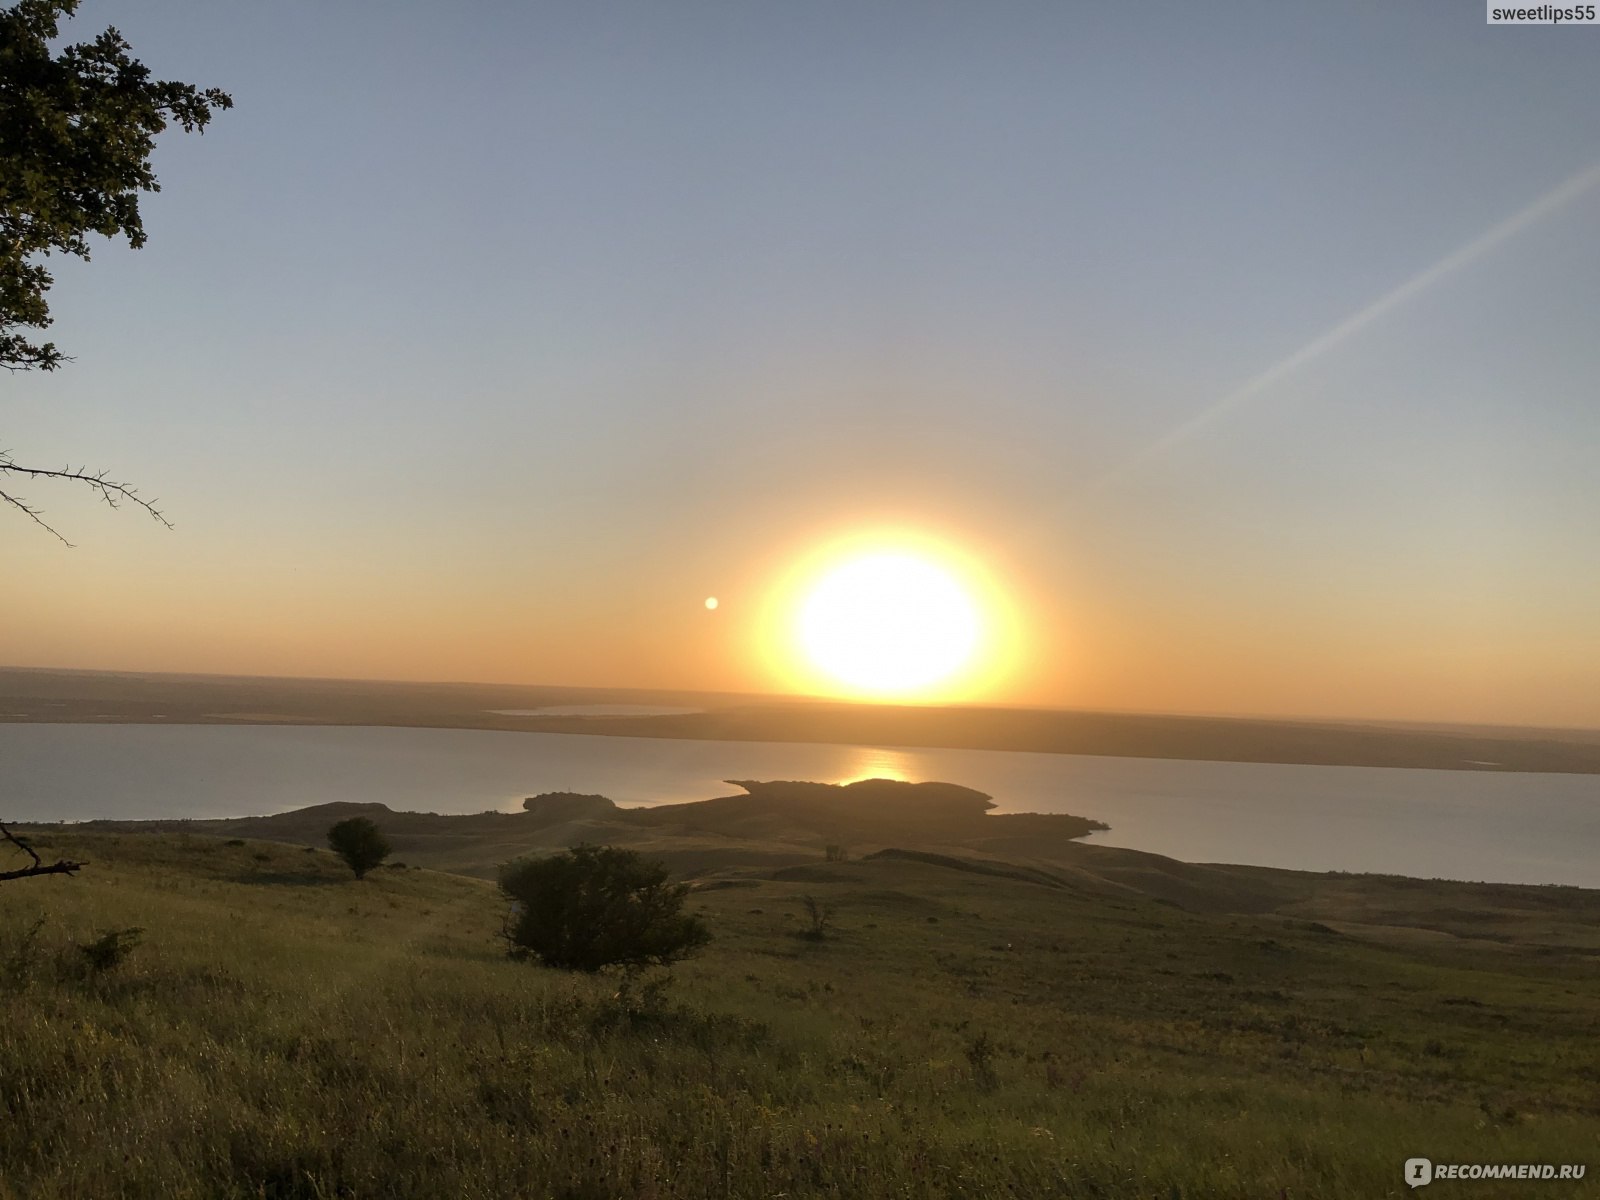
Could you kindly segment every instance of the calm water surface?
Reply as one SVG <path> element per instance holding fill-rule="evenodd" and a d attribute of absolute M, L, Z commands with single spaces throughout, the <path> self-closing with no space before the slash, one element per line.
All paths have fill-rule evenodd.
<path fill-rule="evenodd" d="M 1314 870 L 1372 871 L 1431 877 L 1600 887 L 1600 776 L 1200 762 L 984 751 L 677 740 L 460 730 L 275 726 L 181 726 L 0 723 L 0 818 L 22 821 L 218 817 L 271 813 L 335 800 L 383 802 L 393 808 L 453 813 L 518 808 L 523 797 L 554 789 L 602 793 L 623 804 L 678 802 L 731 794 L 730 778 L 842 781 L 878 776 L 960 783 L 992 794 L 1000 811 L 1072 812 L 1106 821 L 1113 829 L 1093 839 L 1197 862 L 1230 862 Z"/>

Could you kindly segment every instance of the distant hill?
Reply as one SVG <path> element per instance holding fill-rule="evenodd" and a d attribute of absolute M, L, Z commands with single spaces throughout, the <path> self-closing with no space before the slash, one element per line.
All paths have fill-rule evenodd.
<path fill-rule="evenodd" d="M 844 785 L 797 782 L 731 781 L 746 794 L 683 804 L 621 809 L 604 796 L 554 792 L 526 800 L 523 811 L 452 815 L 395 811 L 380 803 L 335 802 L 274 815 L 214 820 L 102 821 L 85 823 L 82 828 L 206 833 L 322 846 L 330 824 L 356 815 L 377 821 L 404 861 L 490 878 L 502 863 L 518 855 L 547 853 L 584 842 L 642 846 L 686 876 L 733 866 L 783 866 L 815 861 L 832 844 L 855 856 L 892 845 L 964 846 L 976 850 L 989 840 L 1024 838 L 1047 848 L 1108 827 L 1092 819 L 1062 814 L 992 814 L 993 800 L 984 793 L 952 784 L 867 780 Z"/>
<path fill-rule="evenodd" d="M 455 728 L 685 739 L 954 748 L 1200 760 L 1600 774 L 1600 731 L 1178 716 L 993 707 L 856 704 L 690 692 L 190 676 L 0 668 L 0 721 L 350 725 Z M 567 715 L 532 711 L 571 705 L 688 708 L 659 715 Z"/>

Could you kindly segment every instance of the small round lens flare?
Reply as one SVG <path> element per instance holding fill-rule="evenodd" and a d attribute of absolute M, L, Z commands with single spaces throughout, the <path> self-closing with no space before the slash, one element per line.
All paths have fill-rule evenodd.
<path fill-rule="evenodd" d="M 949 679 L 970 663 L 982 635 L 982 621 L 974 601 L 950 573 L 923 558 L 901 553 L 876 553 L 849 560 L 826 573 L 803 600 L 798 617 L 798 641 L 807 660 L 820 671 L 852 689 L 879 695 L 910 695 Z"/>

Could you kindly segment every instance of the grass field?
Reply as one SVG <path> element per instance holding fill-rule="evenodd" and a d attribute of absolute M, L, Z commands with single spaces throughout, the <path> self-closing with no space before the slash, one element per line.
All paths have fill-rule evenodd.
<path fill-rule="evenodd" d="M 1401 1196 L 1403 1160 L 1592 1164 L 1585 1184 L 1436 1182 L 1427 1194 L 1581 1196 L 1600 1169 L 1600 969 L 1581 935 L 1589 914 L 1562 919 L 1559 889 L 1537 938 L 1464 939 L 1437 931 L 1379 941 L 1281 915 L 1200 914 L 1138 894 L 1057 887 L 897 857 L 777 869 L 766 878 L 712 878 L 692 896 L 717 941 L 677 970 L 664 998 L 507 960 L 497 936 L 503 906 L 492 884 L 426 870 L 383 868 L 357 883 L 328 852 L 277 843 L 177 834 L 88 835 L 48 829 L 36 837 L 42 851 L 90 860 L 82 874 L 0 885 L 0 1196 L 29 1197 L 1263 1197 Z M 122 964 L 97 971 L 79 947 L 128 926 L 145 930 Z M 820 943 L 800 938 L 802 895 L 836 906 L 836 930 Z M 1357 908 L 1361 880 L 1331 880 Z M 1395 930 L 1395 900 L 1373 901 Z"/>

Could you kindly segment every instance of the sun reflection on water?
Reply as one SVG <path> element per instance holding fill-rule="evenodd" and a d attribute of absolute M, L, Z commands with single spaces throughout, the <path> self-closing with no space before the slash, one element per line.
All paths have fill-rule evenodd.
<path fill-rule="evenodd" d="M 912 782 L 912 766 L 910 757 L 902 752 L 878 748 L 862 748 L 855 753 L 846 770 L 836 781 L 841 784 L 848 784 L 870 779 L 888 779 L 903 782 Z"/>

